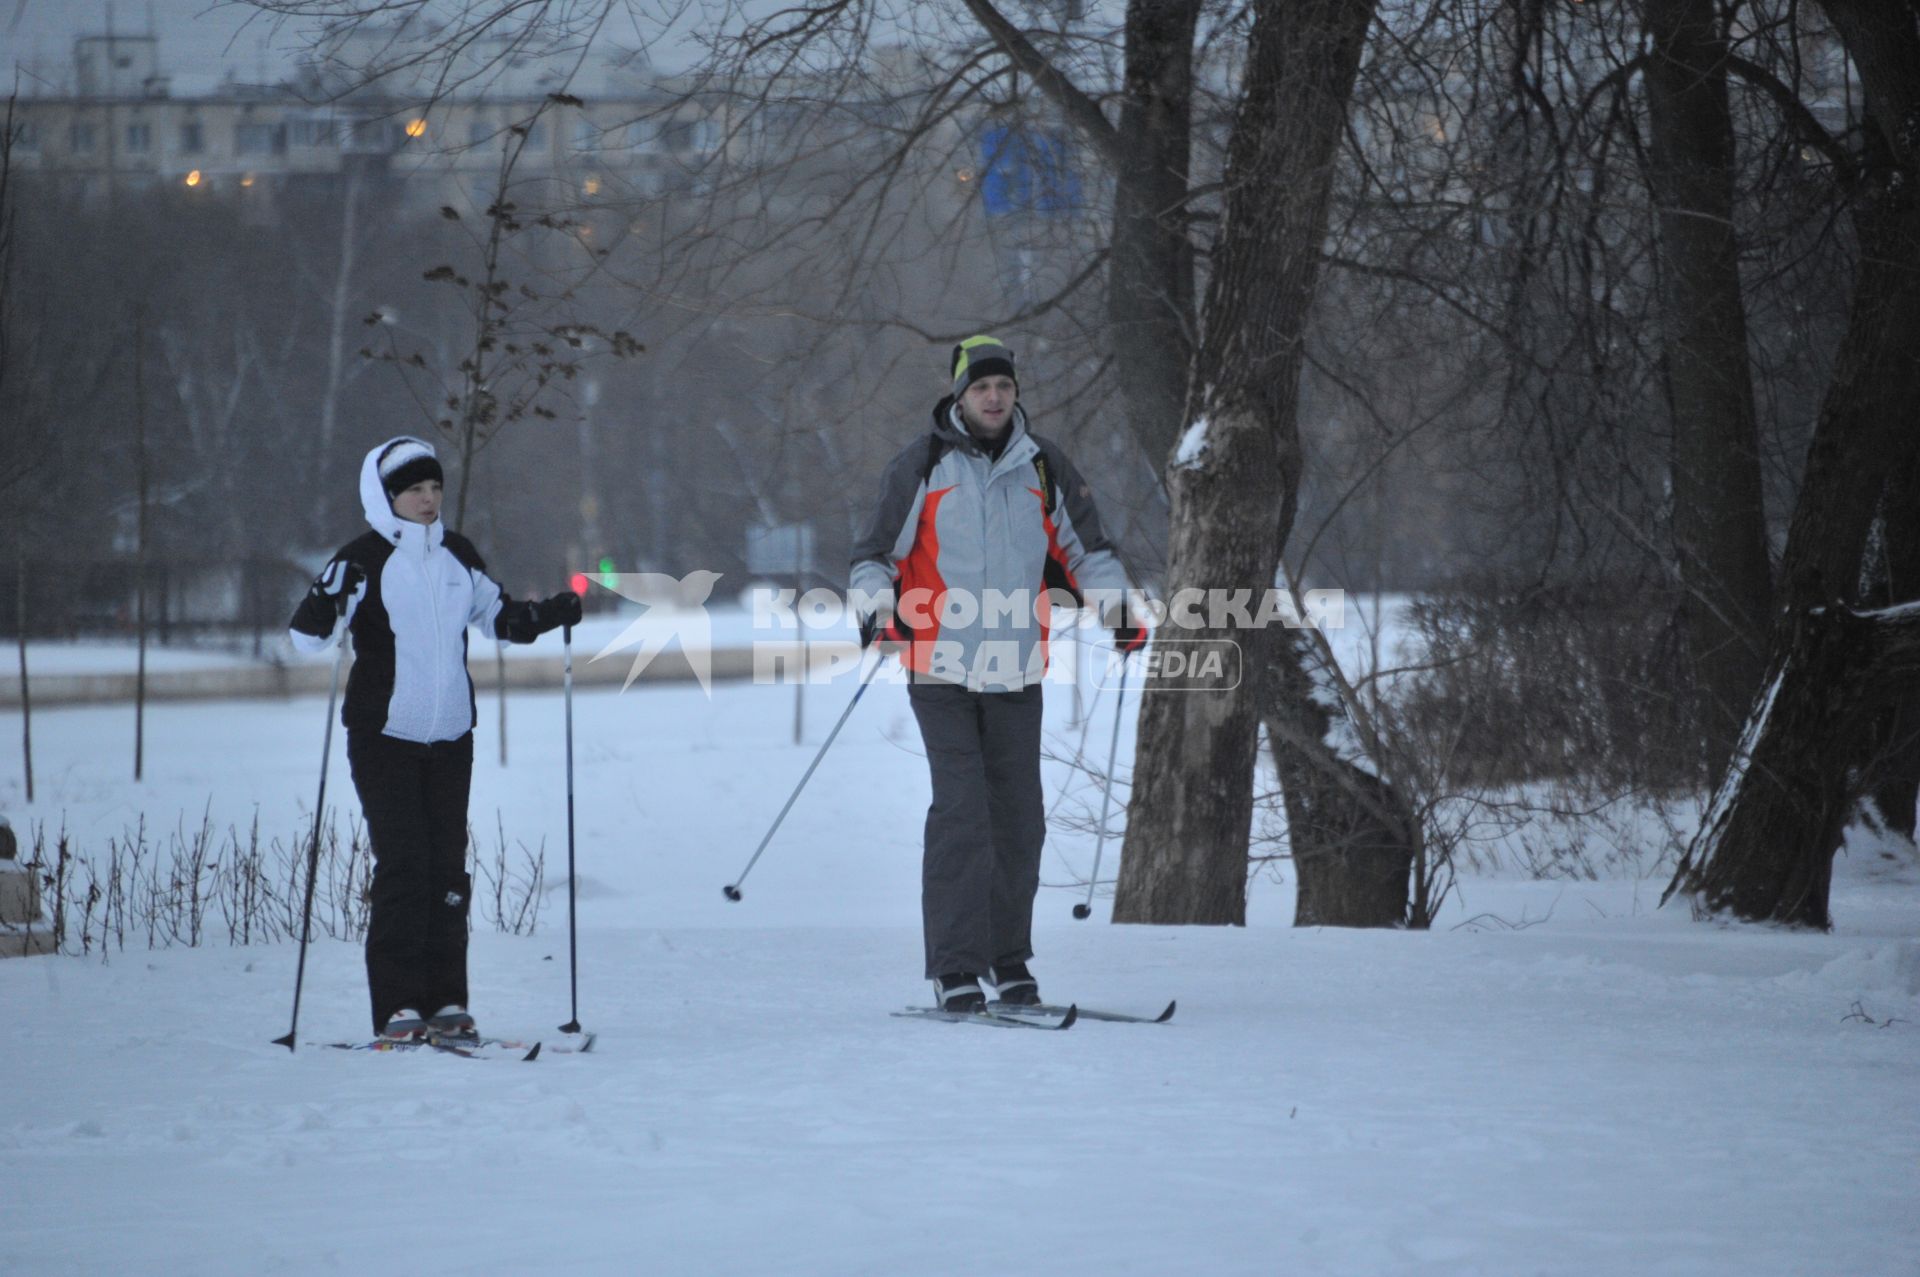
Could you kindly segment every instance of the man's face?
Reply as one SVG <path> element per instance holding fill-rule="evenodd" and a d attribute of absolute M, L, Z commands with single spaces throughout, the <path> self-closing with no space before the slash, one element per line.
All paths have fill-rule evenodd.
<path fill-rule="evenodd" d="M 969 430 L 977 436 L 990 440 L 997 438 L 1008 429 L 1017 395 L 1017 387 L 1013 379 L 1004 375 L 990 375 L 969 383 L 960 400 L 961 415 Z"/>

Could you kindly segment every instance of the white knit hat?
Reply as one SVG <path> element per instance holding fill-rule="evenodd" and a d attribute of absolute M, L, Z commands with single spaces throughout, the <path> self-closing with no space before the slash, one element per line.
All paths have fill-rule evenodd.
<path fill-rule="evenodd" d="M 403 436 L 391 441 L 380 454 L 377 465 L 382 485 L 389 500 L 416 484 L 428 480 L 445 482 L 442 468 L 431 445 L 415 437 Z"/>

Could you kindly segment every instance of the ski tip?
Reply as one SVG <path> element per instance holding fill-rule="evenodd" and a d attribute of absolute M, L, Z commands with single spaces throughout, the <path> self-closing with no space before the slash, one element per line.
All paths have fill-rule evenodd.
<path fill-rule="evenodd" d="M 535 1042 L 527 1053 L 522 1058 L 522 1062 L 530 1062 L 535 1060 L 539 1057 L 541 1050 L 541 1042 Z"/>
<path fill-rule="evenodd" d="M 591 1052 L 597 1041 L 597 1034 L 593 1033 L 586 1033 L 582 1040 L 577 1053 L 583 1054 Z"/>
<path fill-rule="evenodd" d="M 1079 1015 L 1077 1004 L 1070 1004 L 1066 1013 L 1055 1027 L 1060 1030 L 1068 1029 L 1075 1024 Z"/>
<path fill-rule="evenodd" d="M 1163 1012 L 1154 1018 L 1154 1023 L 1164 1023 L 1170 1020 L 1176 1012 L 1177 1000 L 1170 1000 Z"/>

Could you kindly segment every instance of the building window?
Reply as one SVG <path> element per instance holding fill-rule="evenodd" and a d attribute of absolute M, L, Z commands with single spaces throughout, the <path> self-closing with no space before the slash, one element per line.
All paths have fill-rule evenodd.
<path fill-rule="evenodd" d="M 363 119 L 352 122 L 348 132 L 348 145 L 350 149 L 361 152 L 382 152 L 392 149 L 392 139 L 388 122 L 383 119 Z"/>
<path fill-rule="evenodd" d="M 134 153 L 143 153 L 151 150 L 152 140 L 152 130 L 149 124 L 141 122 L 127 124 L 125 132 L 125 142 L 127 151 Z"/>
<path fill-rule="evenodd" d="M 283 124 L 276 122 L 241 122 L 236 129 L 236 151 L 242 154 L 261 154 L 284 152 L 286 145 L 286 132 Z"/>
<path fill-rule="evenodd" d="M 179 129 L 179 148 L 183 153 L 196 154 L 204 150 L 204 132 L 202 123 L 196 119 L 182 122 Z"/>
<path fill-rule="evenodd" d="M 39 132 L 35 124 L 30 121 L 26 121 L 17 126 L 13 143 L 23 151 L 36 152 L 40 150 Z"/>
<path fill-rule="evenodd" d="M 660 129 L 660 143 L 663 149 L 675 153 L 698 152 L 710 152 L 717 148 L 722 138 L 721 124 L 716 120 L 708 118 L 689 119 L 682 118 L 666 122 Z"/>
<path fill-rule="evenodd" d="M 574 145 L 577 150 L 593 150 L 598 148 L 601 140 L 601 131 L 598 125 L 590 119 L 584 117 L 576 121 L 574 129 Z"/>
<path fill-rule="evenodd" d="M 479 146 L 485 143 L 493 136 L 494 127 L 488 120 L 476 118 L 469 122 L 468 130 L 469 144 L 473 146 Z"/>
<path fill-rule="evenodd" d="M 331 117 L 312 117 L 293 120 L 289 126 L 292 145 L 310 148 L 325 148 L 335 146 L 337 139 L 335 123 Z"/>
<path fill-rule="evenodd" d="M 95 125 L 85 122 L 74 122 L 69 127 L 69 149 L 76 153 L 85 153 L 93 151 L 95 147 Z"/>
<path fill-rule="evenodd" d="M 545 120 L 536 119 L 530 125 L 522 126 L 525 131 L 526 149 L 537 151 L 545 148 L 547 137 Z"/>

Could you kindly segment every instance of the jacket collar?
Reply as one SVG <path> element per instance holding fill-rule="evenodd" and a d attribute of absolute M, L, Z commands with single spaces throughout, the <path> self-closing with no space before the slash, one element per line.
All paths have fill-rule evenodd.
<path fill-rule="evenodd" d="M 933 415 L 933 432 L 947 447 L 960 449 L 985 458 L 987 451 L 966 429 L 961 419 L 956 398 L 948 395 L 936 405 Z M 1008 437 L 995 464 L 1024 453 L 1029 435 L 1027 417 L 1023 408 L 1016 402 L 1013 410 Z"/>

